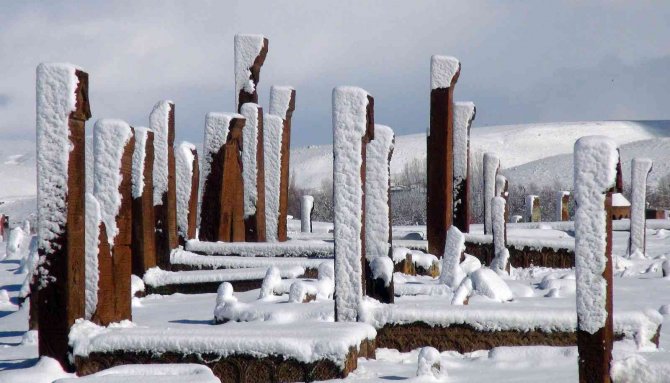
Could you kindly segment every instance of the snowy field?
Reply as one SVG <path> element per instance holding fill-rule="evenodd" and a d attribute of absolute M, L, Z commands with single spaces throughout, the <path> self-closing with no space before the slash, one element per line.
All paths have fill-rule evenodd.
<path fill-rule="evenodd" d="M 647 230 L 648 240 L 647 258 L 623 259 L 628 241 L 627 231 L 614 231 L 615 280 L 614 285 L 615 329 L 622 326 L 616 322 L 630 321 L 629 312 L 645 313 L 649 317 L 663 322 L 658 350 L 646 339 L 649 335 L 644 333 L 635 339 L 627 339 L 615 343 L 613 375 L 620 381 L 667 381 L 670 368 L 670 304 L 670 280 L 661 276 L 661 263 L 670 253 L 670 232 L 662 227 Z M 416 377 L 418 350 L 406 353 L 388 349 L 378 349 L 374 360 L 359 359 L 358 367 L 345 381 L 356 382 L 391 381 L 422 381 L 467 382 L 472 381 L 529 382 L 549 379 L 553 382 L 572 382 L 577 380 L 577 347 L 533 347 L 503 347 L 467 353 L 445 352 L 440 354 L 441 365 L 448 375 L 438 379 Z M 288 292 L 259 299 L 259 289 L 235 294 L 236 303 L 227 307 L 226 315 L 244 322 L 213 323 L 217 294 L 150 296 L 133 299 L 133 320 L 137 327 L 164 331 L 209 332 L 213 335 L 286 326 L 293 328 L 318 328 L 318 323 L 333 321 L 333 300 L 321 297 L 311 303 L 292 303 Z M 487 316 L 510 312 L 520 317 L 511 319 L 513 323 L 549 316 L 555 325 L 570 324 L 575 312 L 575 294 L 574 271 L 542 268 L 525 269 L 513 269 L 505 282 L 514 296 L 511 302 L 500 303 L 483 295 L 474 296 L 467 306 L 451 306 L 452 293 L 449 289 L 437 288 L 439 280 L 428 277 L 410 277 L 396 273 L 396 291 L 422 295 L 404 295 L 396 298 L 397 305 L 409 316 L 444 312 L 474 314 L 483 327 L 502 325 L 487 323 Z M 13 243 L 8 254 L 5 242 L 0 247 L 0 313 L 0 382 L 46 382 L 69 376 L 48 360 L 38 361 L 35 333 L 27 332 L 27 310 L 18 308 L 18 295 L 25 277 L 21 270 L 22 260 L 27 255 L 30 237 L 25 235 L 19 243 Z M 539 229 L 510 225 L 509 240 L 536 238 L 570 241 L 571 237 L 566 232 L 546 227 Z M 314 226 L 322 232 L 313 234 L 314 238 L 328 238 L 329 224 L 319 223 Z M 397 235 L 424 231 L 423 227 L 399 227 L 394 230 Z M 191 381 L 217 381 L 205 372 L 196 372 Z M 371 305 L 368 312 L 378 320 L 383 320 L 378 311 Z M 124 381 L 122 376 L 114 379 L 110 376 L 102 380 L 85 380 L 111 382 Z M 294 228 L 300 224 L 291 220 L 289 228 Z M 438 315 L 433 315 L 435 321 L 445 320 Z M 665 226 L 659 221 L 653 227 Z M 474 232 L 481 230 L 480 226 L 474 226 Z"/>

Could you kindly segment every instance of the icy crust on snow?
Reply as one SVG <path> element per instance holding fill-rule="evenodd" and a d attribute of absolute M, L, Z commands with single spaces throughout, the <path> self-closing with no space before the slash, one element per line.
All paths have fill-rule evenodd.
<path fill-rule="evenodd" d="M 150 128 L 154 133 L 154 155 L 153 178 L 153 200 L 154 206 L 162 204 L 162 195 L 167 192 L 168 186 L 168 150 L 169 116 L 172 102 L 167 100 L 162 100 L 155 105 L 150 115 Z"/>
<path fill-rule="evenodd" d="M 334 225 L 335 255 L 336 291 L 335 296 L 338 320 L 345 321 L 356 321 L 363 289 L 361 279 L 362 272 L 360 259 L 362 251 L 361 231 L 362 227 L 363 186 L 361 181 L 362 151 L 362 137 L 366 134 L 367 124 L 366 118 L 368 101 L 368 94 L 365 90 L 355 87 L 336 87 L 332 92 L 333 126 L 333 143 Z"/>
<path fill-rule="evenodd" d="M 314 197 L 310 195 L 303 195 L 301 198 L 301 232 L 305 233 L 306 232 L 311 232 L 311 214 L 314 204 Z"/>
<path fill-rule="evenodd" d="M 647 181 L 648 175 L 652 168 L 652 161 L 647 158 L 633 158 L 631 166 L 631 189 L 630 232 L 630 245 L 629 254 L 633 254 L 638 250 L 641 254 L 645 254 L 645 222 Z"/>
<path fill-rule="evenodd" d="M 112 367 L 90 375 L 77 378 L 67 378 L 54 381 L 54 383 L 124 383 L 140 381 L 143 383 L 220 383 L 220 381 L 207 366 L 198 364 L 129 364 Z"/>
<path fill-rule="evenodd" d="M 454 186 L 456 186 L 468 178 L 468 162 L 469 132 L 471 124 L 475 117 L 475 104 L 471 102 L 454 102 L 453 123 L 453 168 Z"/>
<path fill-rule="evenodd" d="M 259 55 L 264 45 L 265 36 L 256 34 L 236 34 L 234 38 L 235 83 L 236 85 L 235 92 L 235 105 L 234 109 L 237 110 L 239 102 L 239 92 L 243 89 L 248 93 L 253 93 L 255 90 L 255 85 L 250 78 L 251 74 L 250 68 L 253 66 L 255 60 Z"/>
<path fill-rule="evenodd" d="M 485 228 L 485 233 L 491 233 L 491 201 L 495 195 L 496 179 L 497 173 L 500 166 L 500 160 L 494 153 L 484 153 L 483 160 L 484 202 L 484 216 L 485 220 L 484 224 Z"/>
<path fill-rule="evenodd" d="M 144 180 L 144 175 L 146 155 L 146 145 L 149 132 L 148 128 L 144 127 L 134 127 L 135 137 L 135 146 L 132 158 L 132 196 L 134 199 L 142 197 L 145 185 Z"/>
<path fill-rule="evenodd" d="M 459 60 L 451 56 L 433 55 L 431 58 L 431 89 L 446 88 L 451 87 L 452 79 L 460 69 L 460 64 Z"/>
<path fill-rule="evenodd" d="M 175 272 L 162 270 L 156 266 L 146 271 L 143 280 L 146 285 L 155 287 L 178 284 L 189 284 L 213 282 L 219 282 L 249 280 L 263 280 L 267 272 L 266 268 L 225 269 L 221 270 L 204 270 L 182 271 Z M 282 278 L 296 278 L 304 274 L 305 268 L 298 266 L 278 266 L 277 268 Z"/>
<path fill-rule="evenodd" d="M 573 308 L 555 308 L 543 307 L 541 311 L 534 305 L 519 306 L 514 303 L 501 304 L 497 303 L 484 306 L 472 305 L 458 306 L 428 297 L 398 297 L 393 305 L 382 304 L 372 299 L 365 299 L 362 305 L 361 321 L 372 325 L 378 329 L 388 324 L 410 324 L 416 322 L 422 322 L 432 326 L 446 327 L 461 324 L 468 325 L 480 331 L 496 331 L 513 330 L 525 332 L 533 330 L 547 332 L 574 332 L 577 328 L 577 316 Z M 623 334 L 626 338 L 633 339 L 641 345 L 648 345 L 663 321 L 663 316 L 653 309 L 643 311 L 618 311 L 614 317 L 614 330 L 616 334 Z M 492 271 L 486 268 L 480 270 Z"/>
<path fill-rule="evenodd" d="M 223 357 L 235 355 L 248 355 L 258 358 L 273 356 L 281 356 L 286 359 L 293 358 L 300 362 L 310 363 L 325 359 L 335 362 L 338 366 L 343 367 L 350 349 L 358 349 L 362 341 L 375 339 L 376 331 L 372 326 L 362 323 L 354 323 L 310 321 L 287 323 L 231 323 L 205 328 L 181 328 L 177 329 L 140 327 L 126 321 L 104 328 L 87 321 L 78 320 L 72 327 L 69 336 L 74 355 L 79 356 L 86 356 L 94 352 L 112 352 L 116 351 L 139 352 L 175 352 L 185 354 L 196 354 L 215 353 Z"/>
<path fill-rule="evenodd" d="M 85 188 L 87 193 L 93 193 L 94 183 L 94 151 L 93 136 L 89 135 L 85 137 Z"/>
<path fill-rule="evenodd" d="M 259 133 L 259 116 L 262 110 L 259 105 L 252 103 L 245 103 L 241 108 L 241 113 L 246 119 L 246 123 L 243 132 L 243 140 L 242 159 L 243 167 L 242 171 L 244 188 L 244 217 L 246 218 L 256 213 L 257 193 L 257 175 L 258 171 L 257 164 L 257 156 Z"/>
<path fill-rule="evenodd" d="M 266 237 L 268 242 L 276 242 L 278 238 L 279 206 L 281 171 L 281 163 L 282 157 L 281 153 L 283 125 L 283 120 L 280 116 L 264 113 L 263 130 L 265 188 Z"/>
<path fill-rule="evenodd" d="M 260 243 L 238 242 L 203 242 L 196 240 L 190 240 L 186 242 L 186 250 L 200 253 L 218 255 L 237 255 L 245 257 L 299 257 L 307 255 L 312 258 L 332 258 L 334 253 L 334 246 L 332 242 L 327 242 L 319 240 L 289 240 L 285 242 L 277 243 Z"/>
<path fill-rule="evenodd" d="M 442 266 L 439 281 L 453 289 L 457 287 L 466 276 L 465 272 L 460 268 L 460 259 L 462 254 L 465 250 L 465 237 L 457 227 L 452 225 L 448 230 L 447 235 L 443 258 L 442 259 Z"/>
<path fill-rule="evenodd" d="M 285 120 L 287 114 L 291 99 L 291 95 L 294 90 L 293 86 L 278 86 L 272 85 L 270 91 L 270 98 L 269 113 L 280 117 Z"/>
<path fill-rule="evenodd" d="M 119 190 L 123 177 L 121 173 L 121 165 L 125 147 L 133 135 L 132 128 L 125 122 L 120 120 L 104 119 L 96 122 L 94 129 L 94 143 L 95 165 L 94 194 L 100 206 L 102 220 L 105 224 L 109 244 L 113 246 L 115 237 L 119 232 L 116 221 L 121 205 L 122 196 Z"/>
<path fill-rule="evenodd" d="M 75 73 L 79 68 L 70 64 L 48 64 L 42 63 L 37 67 L 36 82 L 37 179 L 37 207 L 38 225 L 37 230 L 40 240 L 40 247 L 48 255 L 58 249 L 53 247 L 52 241 L 62 234 L 66 223 L 67 207 L 65 203 L 68 190 L 68 167 L 69 153 L 73 148 L 69 135 L 68 121 L 71 112 L 76 111 L 76 89 L 78 85 L 78 79 Z M 43 286 L 46 282 L 45 275 L 40 281 Z"/>
<path fill-rule="evenodd" d="M 506 250 L 505 235 L 505 214 L 506 200 L 502 197 L 498 196 L 493 198 L 491 203 L 492 213 L 492 230 L 494 249 L 494 258 L 492 262 L 494 264 L 501 265 L 500 258 L 503 254 L 504 250 Z"/>
<path fill-rule="evenodd" d="M 99 227 L 102 217 L 99 203 L 92 193 L 86 193 L 85 208 L 85 277 L 85 318 L 90 319 L 96 309 L 97 305 L 99 274 L 98 260 L 99 246 Z"/>
<path fill-rule="evenodd" d="M 394 133 L 391 128 L 383 125 L 375 125 L 374 138 L 367 146 L 366 153 L 366 195 L 370 197 L 365 200 L 366 205 L 365 224 L 366 257 L 369 262 L 378 257 L 389 257 L 389 232 L 390 226 L 389 187 L 390 183 L 389 164 L 394 145 Z"/>
<path fill-rule="evenodd" d="M 568 191 L 557 191 L 555 195 L 556 200 L 555 205 L 556 203 L 556 215 L 554 219 L 558 222 L 561 222 L 563 218 L 562 216 L 563 198 L 565 196 L 570 196 L 570 192 Z"/>
<path fill-rule="evenodd" d="M 605 306 L 607 282 L 602 275 L 607 264 L 606 249 L 607 240 L 605 202 L 605 192 L 614 186 L 616 179 L 616 168 L 618 161 L 618 150 L 615 142 L 603 136 L 588 136 L 579 139 L 575 144 L 574 157 L 574 197 L 576 205 L 575 216 L 575 262 L 577 287 L 576 296 L 577 312 L 579 319 L 580 329 L 593 334 L 605 325 L 608 313 Z"/>
<path fill-rule="evenodd" d="M 192 188 L 197 186 L 192 184 L 195 157 L 194 153 L 196 146 L 189 142 L 184 141 L 178 145 L 175 151 L 176 184 L 177 224 L 178 233 L 184 238 L 188 238 L 188 226 L 189 204 Z"/>

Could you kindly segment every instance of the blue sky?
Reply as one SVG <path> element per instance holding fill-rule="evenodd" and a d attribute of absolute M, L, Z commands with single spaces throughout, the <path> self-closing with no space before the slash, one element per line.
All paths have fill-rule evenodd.
<path fill-rule="evenodd" d="M 0 2 L 0 134 L 7 138 L 34 138 L 35 67 L 42 61 L 66 61 L 79 65 L 89 72 L 93 122 L 99 118 L 121 118 L 136 126 L 147 125 L 149 112 L 158 99 L 170 99 L 176 102 L 177 139 L 201 142 L 205 115 L 209 111 L 230 111 L 234 110 L 233 36 L 237 33 L 263 33 L 269 38 L 269 53 L 261 74 L 260 103 L 267 106 L 270 85 L 294 85 L 298 91 L 292 138 L 294 146 L 331 142 L 331 89 L 338 85 L 361 85 L 375 97 L 376 121 L 390 126 L 399 134 L 424 132 L 428 123 L 429 65 L 431 54 L 447 54 L 460 58 L 463 70 L 456 89 L 456 99 L 475 101 L 478 111 L 475 126 L 537 122 L 607 119 L 670 119 L 670 2 L 650 1 L 532 1 L 272 1 L 105 2 Z"/>

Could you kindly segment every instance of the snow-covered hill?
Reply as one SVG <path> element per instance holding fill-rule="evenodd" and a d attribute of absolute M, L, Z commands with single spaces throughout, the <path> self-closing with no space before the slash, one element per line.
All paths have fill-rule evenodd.
<path fill-rule="evenodd" d="M 587 135 L 603 135 L 611 137 L 622 147 L 623 160 L 629 162 L 632 157 L 642 155 L 652 158 L 655 162 L 654 169 L 656 174 L 662 176 L 668 172 L 664 166 L 670 156 L 668 149 L 670 141 L 656 139 L 670 137 L 670 121 L 596 121 L 594 122 L 572 122 L 494 126 L 473 128 L 471 132 L 471 153 L 495 152 L 500 156 L 502 165 L 513 182 L 547 184 L 553 185 L 554 179 L 569 186 L 572 182 L 572 153 L 574 142 L 580 137 Z M 291 152 L 291 172 L 297 186 L 303 188 L 318 188 L 325 178 L 332 176 L 332 145 L 321 145 L 294 149 Z M 422 159 L 426 157 L 426 134 L 416 134 L 397 137 L 391 167 L 392 174 L 399 174 L 405 165 L 415 159 Z M 630 171 L 628 163 L 623 170 Z M 646 147 L 653 144 L 653 148 Z"/>
<path fill-rule="evenodd" d="M 6 140 L 0 142 L 0 201 L 4 200 L 8 197 L 27 196 L 36 194 L 36 178 L 35 143 L 27 140 Z"/>

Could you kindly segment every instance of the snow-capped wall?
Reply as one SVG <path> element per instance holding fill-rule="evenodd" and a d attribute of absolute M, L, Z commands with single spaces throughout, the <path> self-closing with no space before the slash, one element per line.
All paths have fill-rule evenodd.
<path fill-rule="evenodd" d="M 456 226 L 452 226 L 448 229 L 444 254 L 442 260 L 442 266 L 439 281 L 442 283 L 448 285 L 453 291 L 457 288 L 466 276 L 465 272 L 461 269 L 460 262 L 462 253 L 465 251 L 465 237 Z"/>
<path fill-rule="evenodd" d="M 259 55 L 264 45 L 264 36 L 255 34 L 239 34 L 234 36 L 235 87 L 235 110 L 238 110 L 239 96 L 240 91 L 243 90 L 248 93 L 253 93 L 255 90 L 255 83 L 250 79 L 251 73 L 250 69 L 253 65 L 255 60 Z"/>
<path fill-rule="evenodd" d="M 575 243 L 576 297 L 578 323 L 581 330 L 594 334 L 605 325 L 608 315 L 606 307 L 607 295 L 607 280 L 602 276 L 608 261 L 606 251 L 607 239 L 605 201 L 607 191 L 615 186 L 618 157 L 617 145 L 610 139 L 600 136 L 588 136 L 579 139 L 575 144 L 574 157 L 574 196 L 576 204 L 575 219 Z"/>
<path fill-rule="evenodd" d="M 484 233 L 487 234 L 491 233 L 491 201 L 495 195 L 496 179 L 497 173 L 500 166 L 500 160 L 494 153 L 484 153 L 483 160 L 483 171 L 484 193 Z"/>
<path fill-rule="evenodd" d="M 244 214 L 245 218 L 255 214 L 258 196 L 257 189 L 257 176 L 258 172 L 257 155 L 259 135 L 259 117 L 262 113 L 262 109 L 259 105 L 251 103 L 247 103 L 242 105 L 240 113 L 246 118 L 246 123 L 243 132 L 243 147 L 242 154 L 243 172 L 244 194 Z"/>
<path fill-rule="evenodd" d="M 172 101 L 164 100 L 158 102 L 154 107 L 150 115 L 150 128 L 154 133 L 154 148 L 153 191 L 154 206 L 162 204 L 163 194 L 168 192 L 168 169 L 169 133 L 169 122 L 170 112 L 173 104 Z"/>
<path fill-rule="evenodd" d="M 366 204 L 365 225 L 366 257 L 370 262 L 377 257 L 389 257 L 390 209 L 389 193 L 390 177 L 390 170 L 389 165 L 394 145 L 394 132 L 390 127 L 382 125 L 375 125 L 374 139 L 367 144 L 366 155 L 366 177 L 365 192 L 368 197 L 364 200 Z"/>
<path fill-rule="evenodd" d="M 119 231 L 116 218 L 120 211 L 122 196 L 119 189 L 124 176 L 120 172 L 125 147 L 133 136 L 132 128 L 125 121 L 110 119 L 103 119 L 97 121 L 94 127 L 94 163 L 95 170 L 94 185 L 94 195 L 100 206 L 101 217 L 105 225 L 109 244 L 113 246 L 115 238 Z"/>
<path fill-rule="evenodd" d="M 335 266 L 336 283 L 335 296 L 336 321 L 356 321 L 363 291 L 361 258 L 362 252 L 361 230 L 364 186 L 361 179 L 362 153 L 363 138 L 367 129 L 367 118 L 368 94 L 365 90 L 355 87 L 336 87 L 332 92 L 333 124 L 333 163 Z"/>
<path fill-rule="evenodd" d="M 264 137 L 263 143 L 264 147 L 265 198 L 266 230 L 266 238 L 268 242 L 276 242 L 278 238 L 279 207 L 280 195 L 281 167 L 282 154 L 281 153 L 282 142 L 283 120 L 279 115 L 264 114 L 264 125 L 263 129 Z"/>
<path fill-rule="evenodd" d="M 144 127 L 134 127 L 135 137 L 135 146 L 132 159 L 132 196 L 134 199 L 142 196 L 145 186 L 144 175 L 146 155 L 146 145 L 149 134 L 148 128 Z"/>
<path fill-rule="evenodd" d="M 292 93 L 295 89 L 291 86 L 278 86 L 272 85 L 270 91 L 270 98 L 269 113 L 281 117 L 282 119 L 286 119 L 287 115 L 290 105 Z"/>
<path fill-rule="evenodd" d="M 184 141 L 175 148 L 176 187 L 177 219 L 177 224 L 178 234 L 183 238 L 188 238 L 188 230 L 189 226 L 188 219 L 190 213 L 190 202 L 193 187 L 197 187 L 197 185 L 192 185 L 195 156 L 194 153 L 196 149 L 195 145 L 189 142 Z"/>
<path fill-rule="evenodd" d="M 52 241 L 62 234 L 66 224 L 67 207 L 65 203 L 68 190 L 68 172 L 69 150 L 72 144 L 69 139 L 69 129 L 68 122 L 70 113 L 76 111 L 76 98 L 75 93 L 79 82 L 75 72 L 80 68 L 70 64 L 41 64 L 37 67 L 36 96 L 37 167 L 37 205 L 38 225 L 37 230 L 40 240 L 39 247 L 47 254 L 53 253 L 56 249 L 52 247 Z M 41 284 L 45 283 L 46 279 L 42 277 Z"/>
<path fill-rule="evenodd" d="M 99 273 L 98 264 L 99 242 L 99 227 L 102 217 L 99 203 L 92 193 L 86 193 L 85 234 L 85 307 L 85 319 L 90 319 L 96 310 L 98 299 L 98 293 Z"/>
<path fill-rule="evenodd" d="M 457 74 L 460 69 L 460 62 L 455 58 L 450 56 L 434 55 L 431 58 L 431 89 L 446 88 L 450 88 L 453 77 Z"/>
<path fill-rule="evenodd" d="M 635 253 L 645 254 L 646 204 L 646 199 L 647 179 L 652 167 L 652 160 L 647 158 L 633 158 L 631 166 L 631 189 L 630 234 L 629 256 Z"/>

